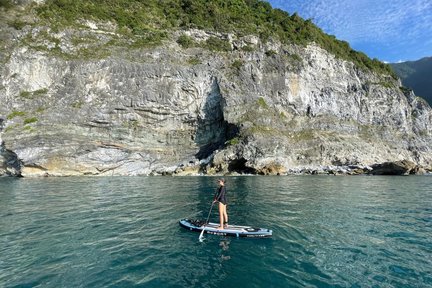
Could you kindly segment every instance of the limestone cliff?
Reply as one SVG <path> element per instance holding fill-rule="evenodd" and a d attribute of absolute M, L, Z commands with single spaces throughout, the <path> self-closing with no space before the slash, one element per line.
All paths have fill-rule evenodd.
<path fill-rule="evenodd" d="M 314 44 L 305 46 L 282 44 L 277 41 L 264 42 L 254 36 L 240 36 L 192 30 L 175 32 L 160 46 L 130 50 L 117 49 L 108 56 L 95 59 L 59 56 L 48 49 L 44 51 L 22 41 L 25 36 L 47 33 L 61 43 L 56 47 L 71 54 L 81 44 L 71 41 L 75 31 L 54 32 L 32 27 L 26 27 L 19 31 L 10 28 L 2 30 L 3 47 L 1 51 L 0 86 L 1 149 L 0 174 L 31 176 L 54 175 L 127 175 L 221 173 L 285 174 L 309 170 L 359 169 L 387 161 L 409 160 L 429 169 L 432 162 L 432 111 L 425 101 L 402 89 L 400 81 L 388 76 L 361 69 L 351 62 L 338 58 Z M 186 34 L 198 43 L 212 37 L 226 39 L 232 48 L 227 52 L 215 52 L 202 48 L 182 48 L 176 41 L 181 34 Z M 102 42 L 111 36 L 91 25 L 83 33 L 89 33 Z M 49 48 L 50 42 L 42 44 Z"/>

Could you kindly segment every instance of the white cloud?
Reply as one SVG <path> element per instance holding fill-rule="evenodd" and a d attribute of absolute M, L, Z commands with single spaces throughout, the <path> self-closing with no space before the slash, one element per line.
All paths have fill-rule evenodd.
<path fill-rule="evenodd" d="M 286 10 L 290 13 L 298 11 L 299 15 L 306 19 L 312 18 L 314 23 L 320 27 L 327 33 L 335 35 L 339 39 L 348 41 L 353 47 L 365 44 L 380 46 L 394 51 L 398 50 L 409 49 L 404 47 L 410 47 L 413 49 L 421 49 L 426 50 L 431 48 L 431 44 L 427 44 L 432 38 L 432 0 L 325 0 L 291 0 L 287 1 L 277 0 L 271 0 L 272 5 Z"/>

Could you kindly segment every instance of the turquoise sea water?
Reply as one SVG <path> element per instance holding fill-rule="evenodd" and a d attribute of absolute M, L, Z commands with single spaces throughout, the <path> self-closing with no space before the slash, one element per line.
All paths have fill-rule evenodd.
<path fill-rule="evenodd" d="M 204 242 L 198 242 L 199 233 L 191 232 L 180 227 L 177 222 L 183 218 L 206 218 L 216 186 L 216 177 L 144 177 L 11 179 L 0 178 L 0 287 L 432 287 L 432 177 L 378 177 L 288 176 L 283 177 L 227 177 L 228 211 L 231 224 L 246 224 L 273 229 L 274 237 L 270 239 L 241 239 L 207 235 Z M 213 211 L 211 221 L 217 221 L 217 211 Z"/>

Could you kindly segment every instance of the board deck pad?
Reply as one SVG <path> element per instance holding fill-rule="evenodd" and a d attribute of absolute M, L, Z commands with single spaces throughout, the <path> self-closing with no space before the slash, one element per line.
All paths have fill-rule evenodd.
<path fill-rule="evenodd" d="M 204 228 L 204 233 L 216 235 L 227 236 L 241 237 L 256 238 L 264 238 L 272 236 L 272 230 L 264 228 L 258 228 L 249 226 L 231 225 L 226 226 L 224 229 L 217 229 L 220 225 L 217 223 L 209 223 L 205 224 L 205 221 L 201 220 L 183 219 L 179 221 L 179 225 L 191 231 L 201 232 Z"/>

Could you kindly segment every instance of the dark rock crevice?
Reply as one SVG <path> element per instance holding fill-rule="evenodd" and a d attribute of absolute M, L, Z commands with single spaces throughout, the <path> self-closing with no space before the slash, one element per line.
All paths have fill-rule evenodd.
<path fill-rule="evenodd" d="M 239 173 L 242 174 L 257 174 L 257 172 L 255 168 L 249 167 L 246 165 L 247 161 L 245 158 L 239 158 L 230 162 L 228 166 L 228 172 L 232 173 L 233 172 Z"/>
<path fill-rule="evenodd" d="M 0 176 L 16 176 L 21 177 L 21 171 L 22 163 L 18 157 L 17 154 L 10 150 L 6 149 L 5 144 L 0 137 Z M 4 119 L 0 118 L 0 134 L 4 128 Z"/>
<path fill-rule="evenodd" d="M 235 125 L 227 122 L 224 118 L 223 108 L 225 104 L 224 99 L 221 93 L 217 79 L 213 78 L 211 89 L 206 98 L 203 109 L 203 116 L 198 119 L 196 134 L 194 138 L 195 142 L 199 147 L 199 151 L 195 155 L 196 158 L 200 160 L 208 157 L 215 151 L 223 147 L 226 141 L 235 137 L 239 132 L 239 128 Z"/>
<path fill-rule="evenodd" d="M 12 151 L 5 148 L 4 142 L 2 142 L 0 146 L 0 176 L 4 175 L 7 176 L 16 176 L 20 177 L 21 175 L 21 171 L 22 163 L 19 159 L 17 155 L 17 154 Z"/>
<path fill-rule="evenodd" d="M 372 165 L 372 170 L 369 174 L 376 175 L 407 175 L 418 174 L 420 169 L 420 167 L 414 163 L 410 161 L 406 160 L 402 160 L 400 161 L 390 162 L 386 162 Z"/>

